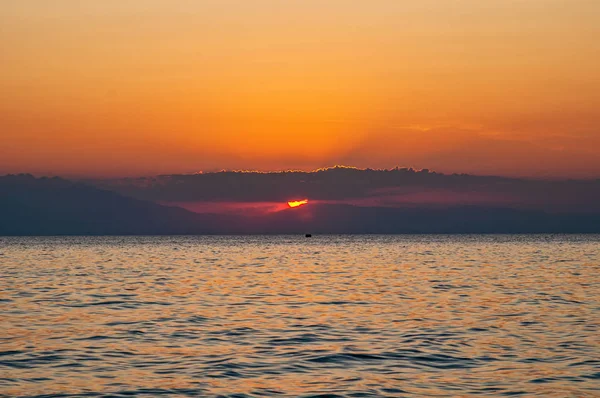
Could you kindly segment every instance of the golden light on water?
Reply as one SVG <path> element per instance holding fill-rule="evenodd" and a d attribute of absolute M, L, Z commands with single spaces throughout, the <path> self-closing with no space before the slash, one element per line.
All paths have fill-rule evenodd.
<path fill-rule="evenodd" d="M 149 391 L 192 391 L 199 396 L 224 396 L 232 391 L 248 395 L 257 389 L 278 390 L 285 396 L 305 396 L 333 388 L 353 392 L 397 388 L 400 377 L 407 396 L 470 396 L 488 383 L 499 393 L 522 390 L 524 396 L 593 396 L 598 381 L 584 376 L 595 374 L 598 342 L 596 326 L 600 279 L 595 267 L 599 260 L 596 237 L 480 237 L 371 236 L 321 236 L 310 241 L 282 236 L 215 237 L 57 238 L 14 239 L 2 242 L 2 268 L 8 270 L 0 280 L 0 294 L 12 302 L 1 302 L 4 363 L 2 377 L 9 381 L 1 386 L 4 396 L 63 394 L 81 396 L 87 390 L 117 395 L 121 391 L 134 391 L 142 386 Z M 224 365 L 234 363 L 236 376 Z M 53 256 L 43 255 L 52 243 Z M 33 372 L 40 381 L 30 379 Z M 301 363 L 303 372 L 294 367 Z"/>

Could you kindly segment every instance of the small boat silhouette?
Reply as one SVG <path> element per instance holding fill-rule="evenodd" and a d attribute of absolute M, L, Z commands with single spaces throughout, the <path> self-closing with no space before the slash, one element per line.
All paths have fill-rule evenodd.
<path fill-rule="evenodd" d="M 308 238 L 312 237 L 312 234 L 305 234 L 305 237 Z"/>

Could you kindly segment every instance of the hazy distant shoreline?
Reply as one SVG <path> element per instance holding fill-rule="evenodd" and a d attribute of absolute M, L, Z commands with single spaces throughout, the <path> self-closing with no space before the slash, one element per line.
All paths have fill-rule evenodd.
<path fill-rule="evenodd" d="M 314 174 L 258 175 L 248 173 L 182 176 L 140 184 L 113 184 L 98 186 L 56 178 L 38 178 L 28 175 L 12 175 L 0 177 L 0 235 L 26 236 L 77 235 L 101 236 L 122 235 L 202 235 L 353 234 L 492 234 L 600 233 L 600 181 L 540 181 L 534 182 L 496 177 L 449 176 L 423 171 L 401 170 L 380 172 L 351 169 L 331 169 Z M 310 198 L 306 205 L 290 209 L 284 199 Z M 180 200 L 188 200 L 186 209 L 173 205 Z M 194 208 L 210 210 L 194 212 Z"/>

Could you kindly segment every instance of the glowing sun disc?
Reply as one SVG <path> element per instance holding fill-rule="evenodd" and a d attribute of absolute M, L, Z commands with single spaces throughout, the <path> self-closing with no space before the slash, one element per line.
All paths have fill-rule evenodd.
<path fill-rule="evenodd" d="M 290 201 L 287 203 L 290 208 L 294 208 L 302 206 L 307 204 L 308 203 L 308 199 L 303 199 L 305 200 L 294 201 Z"/>

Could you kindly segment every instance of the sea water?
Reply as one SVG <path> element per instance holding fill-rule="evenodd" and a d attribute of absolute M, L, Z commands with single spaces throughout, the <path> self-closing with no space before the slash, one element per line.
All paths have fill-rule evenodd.
<path fill-rule="evenodd" d="M 336 397 L 403 396 L 600 396 L 600 237 L 596 235 L 316 236 L 307 239 L 303 236 L 201 237 L 68 237 L 0 238 L 0 396 L 11 396 L 229 396 L 233 397 L 308 396 Z"/>

